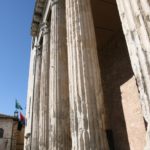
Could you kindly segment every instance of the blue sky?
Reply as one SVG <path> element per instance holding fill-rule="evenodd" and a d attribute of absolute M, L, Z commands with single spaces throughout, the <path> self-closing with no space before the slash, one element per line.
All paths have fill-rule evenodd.
<path fill-rule="evenodd" d="M 8 114 L 9 115 L 13 115 L 13 114 L 15 110 L 15 99 L 17 98 L 21 104 L 24 109 L 23 113 L 25 112 L 26 100 L 27 91 L 28 73 L 29 66 L 30 50 L 31 41 L 30 30 L 32 19 L 33 10 L 34 6 L 35 0 L 4 0 L 0 2 L 0 113 Z"/>

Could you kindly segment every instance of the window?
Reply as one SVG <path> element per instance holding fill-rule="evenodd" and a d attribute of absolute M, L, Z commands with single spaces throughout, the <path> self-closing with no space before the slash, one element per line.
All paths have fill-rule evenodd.
<path fill-rule="evenodd" d="M 0 138 L 3 138 L 4 131 L 1 127 L 0 130 Z"/>

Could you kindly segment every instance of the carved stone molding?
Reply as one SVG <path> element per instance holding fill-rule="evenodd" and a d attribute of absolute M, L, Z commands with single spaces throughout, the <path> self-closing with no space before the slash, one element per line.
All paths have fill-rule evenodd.
<path fill-rule="evenodd" d="M 61 0 L 51 0 L 51 7 L 55 5 L 55 4 L 59 4 L 57 3 Z"/>
<path fill-rule="evenodd" d="M 43 35 L 46 34 L 48 34 L 49 30 L 49 24 L 46 22 L 45 22 L 41 24 L 40 30 L 41 30 Z"/>
<path fill-rule="evenodd" d="M 41 55 L 41 46 L 39 45 L 35 45 L 36 51 L 36 55 L 38 55 L 36 56 Z"/>

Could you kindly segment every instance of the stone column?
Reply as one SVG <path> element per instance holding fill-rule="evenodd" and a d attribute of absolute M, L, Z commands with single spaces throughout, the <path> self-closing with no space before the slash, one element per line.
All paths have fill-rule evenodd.
<path fill-rule="evenodd" d="M 70 132 L 69 111 L 69 99 L 68 82 L 67 55 L 66 34 L 65 10 L 65 0 L 57 0 L 53 1 L 52 0 L 51 20 L 51 24 L 50 53 L 50 74 L 49 103 L 49 119 L 50 117 L 49 126 L 49 150 L 70 150 L 71 148 Z"/>
<path fill-rule="evenodd" d="M 147 138 L 146 136 L 147 143 L 145 149 L 145 150 L 149 150 L 150 148 L 150 52 L 150 4 L 148 0 L 116 0 L 122 24 L 128 48 L 129 54 L 131 60 L 131 64 L 133 69 L 134 74 L 136 78 L 137 83 L 140 94 L 140 100 L 143 112 L 143 115 L 147 123 Z"/>
<path fill-rule="evenodd" d="M 33 94 L 33 106 L 32 110 L 33 110 L 32 116 L 33 114 L 32 121 L 32 128 L 31 143 L 31 149 L 34 150 L 38 150 L 39 138 L 39 110 L 40 94 L 40 85 L 41 69 L 41 51 L 39 46 L 37 46 L 36 51 L 35 70 L 34 74 L 35 74 Z"/>
<path fill-rule="evenodd" d="M 103 125 L 103 100 L 102 87 L 101 83 L 99 66 L 94 28 L 93 19 L 92 15 L 91 8 L 90 0 L 66 0 L 66 9 L 67 31 L 68 58 L 69 72 L 69 82 L 70 104 L 70 115 L 71 123 L 72 145 L 72 150 L 108 150 L 108 147 Z"/>
<path fill-rule="evenodd" d="M 49 90 L 49 34 L 48 25 L 45 23 L 44 23 L 41 28 L 41 29 L 43 33 L 43 38 L 42 55 L 41 73 L 41 77 L 40 94 L 40 116 L 39 121 L 40 119 L 39 126 L 39 150 L 47 150 L 48 148 L 48 108 Z"/>

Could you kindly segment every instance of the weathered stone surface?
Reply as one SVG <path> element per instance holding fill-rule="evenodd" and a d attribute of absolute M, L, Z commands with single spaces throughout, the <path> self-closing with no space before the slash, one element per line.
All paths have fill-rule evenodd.
<path fill-rule="evenodd" d="M 12 136 L 16 141 L 16 138 L 14 138 L 12 134 L 14 133 L 12 133 L 13 125 L 13 119 L 9 119 L 5 118 L 7 119 L 3 118 L 0 118 L 0 128 L 3 129 L 4 132 L 3 137 L 4 138 L 0 138 L 0 149 L 3 150 L 10 150 L 12 145 L 11 146 L 12 142 L 13 142 L 12 140 Z M 14 148 L 12 149 L 15 150 L 16 146 L 16 142 L 13 144 Z M 14 131 L 16 131 L 15 129 Z"/>
<path fill-rule="evenodd" d="M 47 23 L 44 23 L 41 28 L 41 29 L 43 33 L 43 39 L 42 52 L 42 56 L 41 73 L 41 77 L 40 94 L 40 109 L 39 126 L 39 149 L 42 150 L 47 150 L 48 148 L 48 108 L 49 90 L 49 32 Z"/>
<path fill-rule="evenodd" d="M 33 111 L 34 109 L 32 116 L 33 114 L 32 125 L 32 129 L 31 144 L 31 149 L 34 150 L 38 150 L 39 140 L 39 110 L 40 94 L 40 84 L 41 68 L 41 51 L 40 47 L 37 47 L 36 52 L 36 56 L 35 71 L 35 81 L 34 85 L 33 100 Z"/>
<path fill-rule="evenodd" d="M 20 130 L 18 132 L 18 119 L 12 116 L 4 115 L 6 114 L 0 114 L 0 150 L 23 150 L 24 142 L 24 127 Z"/>
<path fill-rule="evenodd" d="M 145 1 L 141 0 L 128 0 L 124 1 L 120 0 L 117 0 L 117 3 L 122 23 L 125 36 L 127 43 L 132 66 L 136 79 L 140 93 L 140 98 L 143 111 L 144 117 L 148 125 L 147 128 L 147 143 L 146 150 L 150 149 L 150 67 L 149 69 L 150 63 L 150 55 L 149 51 L 150 47 L 150 25 L 149 27 L 150 7 L 149 2 L 146 0 Z"/>
<path fill-rule="evenodd" d="M 150 35 L 150 25 L 149 21 L 150 9 L 148 0 L 120 0 L 103 1 L 100 2 L 96 0 L 52 0 L 48 1 L 38 0 L 36 2 L 32 26 L 32 36 L 34 36 L 38 44 L 42 42 L 43 48 L 41 72 L 40 103 L 40 112 L 39 141 L 40 139 L 39 149 L 45 150 L 58 149 L 91 150 L 108 149 L 106 137 L 104 131 L 104 117 L 103 94 L 101 84 L 99 65 L 97 55 L 96 41 L 94 31 L 93 18 L 91 14 L 90 2 L 93 2 L 93 13 L 96 20 L 95 27 L 96 31 L 98 30 L 98 43 L 101 47 L 107 43 L 109 39 L 119 28 L 119 18 L 117 22 L 118 15 L 114 16 L 110 14 L 117 14 L 116 5 L 116 1 L 118 6 L 119 11 L 122 22 L 134 73 L 137 81 L 140 94 L 144 117 L 148 125 L 147 128 L 147 146 L 145 150 L 150 150 L 150 78 L 149 74 L 150 58 L 149 50 L 150 46 L 149 33 Z M 127 110 L 131 98 L 127 97 L 128 93 L 135 98 L 127 88 L 130 85 L 135 88 L 135 83 L 133 79 L 122 87 L 122 95 L 124 100 L 122 106 Z M 136 122 L 137 118 L 134 108 L 140 108 L 135 104 L 128 112 L 124 113 L 127 119 L 124 123 L 130 124 L 130 122 Z M 40 23 L 50 19 L 50 13 L 51 15 L 51 41 L 47 32 L 39 30 Z M 68 93 L 67 70 L 67 58 L 66 37 L 65 28 L 67 28 L 68 59 L 69 77 L 69 91 Z M 122 136 L 118 129 L 121 124 L 117 125 L 115 121 L 114 127 L 116 133 L 113 135 L 119 135 L 115 140 L 115 142 Z M 129 141 L 137 146 L 136 142 L 132 142 L 137 138 L 132 139 L 136 133 L 129 137 Z M 65 23 L 65 9 L 64 4 L 66 2 L 66 14 L 67 26 Z M 51 51 L 49 54 L 49 41 L 51 44 Z M 133 113 L 136 117 L 133 118 L 128 116 Z M 33 117 L 28 117 L 30 123 Z M 122 146 L 124 149 L 126 144 L 123 142 Z M 114 92 L 113 98 L 117 99 Z M 70 114 L 70 127 L 69 124 L 69 112 Z M 139 126 L 133 125 L 138 130 Z M 131 129 L 127 124 L 127 130 Z M 106 129 L 112 125 L 105 126 Z M 32 110 L 29 114 L 32 116 Z M 115 118 L 111 119 L 113 123 Z M 114 107 L 113 111 L 117 112 Z M 99 30 L 103 30 L 101 34 Z M 118 103 L 116 101 L 113 106 Z M 143 123 L 141 127 L 144 129 Z M 31 141 L 29 137 L 27 141 Z M 71 145 L 71 138 L 72 140 L 72 148 Z M 117 79 L 116 85 L 119 81 Z M 32 100 L 32 94 L 30 94 Z M 70 95 L 68 99 L 68 94 Z"/>
<path fill-rule="evenodd" d="M 33 47 L 31 47 L 30 58 L 29 76 L 28 80 L 28 84 L 27 99 L 26 115 L 26 122 L 27 126 L 26 126 L 25 130 L 24 149 L 29 149 L 26 147 L 31 147 L 31 139 L 32 123 L 32 118 L 33 118 L 32 114 L 33 98 L 34 85 L 35 71 L 35 65 L 36 51 L 36 47 L 34 45 L 34 41 L 32 38 L 32 43 Z"/>
<path fill-rule="evenodd" d="M 68 75 L 67 54 L 66 33 L 65 11 L 65 1 L 63 0 L 57 0 L 59 1 L 54 1 L 52 2 L 51 19 L 51 28 L 50 49 L 50 74 L 49 79 L 50 77 L 49 100 L 49 150 L 71 150 L 71 143 L 70 130 L 69 109 L 69 101 L 68 80 Z"/>
<path fill-rule="evenodd" d="M 42 22 L 43 18 L 44 10 L 46 5 L 48 1 L 46 0 L 36 0 L 35 5 L 34 13 L 32 21 L 31 31 L 31 35 L 33 36 L 37 36 L 40 28 L 40 23 Z"/>
<path fill-rule="evenodd" d="M 96 44 L 93 21 L 91 11 L 90 0 L 66 0 L 66 9 L 67 31 L 68 57 L 69 73 L 69 83 L 70 105 L 71 132 L 72 140 L 72 150 L 108 150 L 107 142 L 103 127 L 103 118 L 102 120 L 103 112 L 103 100 L 100 75 Z"/>

